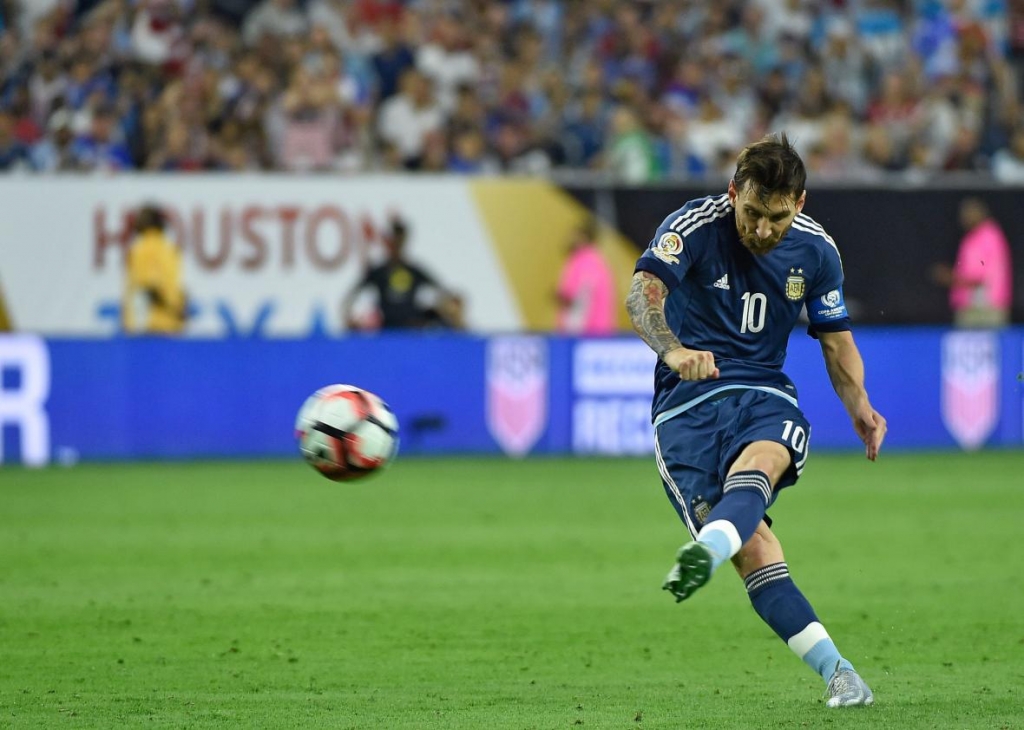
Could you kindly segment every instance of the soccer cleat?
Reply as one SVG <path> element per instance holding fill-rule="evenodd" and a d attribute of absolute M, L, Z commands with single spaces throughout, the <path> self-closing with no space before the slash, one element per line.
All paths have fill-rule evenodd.
<path fill-rule="evenodd" d="M 840 668 L 837 662 L 837 668 L 828 683 L 827 689 L 828 695 L 826 706 L 830 708 L 856 706 L 869 706 L 873 704 L 873 693 L 857 672 L 850 668 Z"/>
<path fill-rule="evenodd" d="M 712 556 L 710 550 L 704 545 L 698 542 L 691 542 L 682 546 L 677 553 L 676 563 L 669 572 L 663 585 L 663 589 L 672 593 L 675 597 L 677 603 L 683 601 L 699 588 L 709 581 L 712 571 Z"/>

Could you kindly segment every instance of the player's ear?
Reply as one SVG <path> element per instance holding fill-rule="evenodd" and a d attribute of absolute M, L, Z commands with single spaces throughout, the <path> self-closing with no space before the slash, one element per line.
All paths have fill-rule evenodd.
<path fill-rule="evenodd" d="M 738 198 L 738 192 L 734 180 L 730 179 L 727 190 L 730 203 L 733 207 L 735 207 L 737 196 Z"/>
<path fill-rule="evenodd" d="M 798 215 L 801 212 L 805 204 L 807 195 L 806 190 L 801 193 L 800 197 L 796 200 L 796 211 Z"/>

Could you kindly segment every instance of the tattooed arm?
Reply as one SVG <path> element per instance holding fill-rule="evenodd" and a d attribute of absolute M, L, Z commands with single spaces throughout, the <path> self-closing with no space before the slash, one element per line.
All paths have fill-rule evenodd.
<path fill-rule="evenodd" d="M 713 353 L 706 351 L 693 350 L 683 346 L 668 325 L 663 307 L 669 291 L 660 278 L 646 271 L 638 271 L 634 275 L 629 293 L 626 300 L 626 305 L 634 330 L 670 368 L 676 371 L 682 380 L 699 380 L 719 377 L 719 370 L 715 365 Z"/>

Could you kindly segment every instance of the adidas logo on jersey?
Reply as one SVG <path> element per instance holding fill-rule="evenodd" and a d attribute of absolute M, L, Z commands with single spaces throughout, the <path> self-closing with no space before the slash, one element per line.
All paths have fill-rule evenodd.
<path fill-rule="evenodd" d="M 728 290 L 731 288 L 728 282 L 728 273 L 716 281 L 714 282 L 713 286 L 717 288 Z"/>

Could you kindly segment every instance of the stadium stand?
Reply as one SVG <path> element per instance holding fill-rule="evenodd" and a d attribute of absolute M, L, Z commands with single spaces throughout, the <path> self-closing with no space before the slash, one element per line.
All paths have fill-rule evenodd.
<path fill-rule="evenodd" d="M 361 172 L 399 170 L 542 174 L 555 170 L 598 170 L 627 183 L 719 176 L 744 144 L 768 130 L 788 129 L 818 180 L 870 180 L 896 176 L 914 183 L 947 172 L 971 172 L 1007 181 L 1024 179 L 1024 127 L 1017 65 L 1024 49 L 1024 21 L 1000 0 L 699 1 L 418 0 L 0 0 L 0 171 L 257 170 Z"/>

